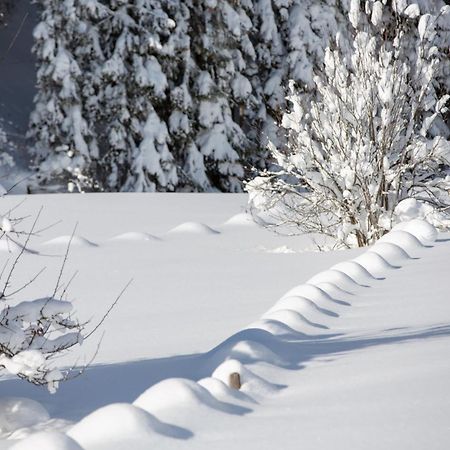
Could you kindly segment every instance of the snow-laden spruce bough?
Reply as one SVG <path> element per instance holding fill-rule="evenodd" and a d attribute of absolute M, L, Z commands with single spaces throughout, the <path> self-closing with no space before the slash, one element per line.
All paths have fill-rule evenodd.
<path fill-rule="evenodd" d="M 434 83 L 441 93 L 448 92 L 448 57 L 449 15 L 442 0 L 421 0 L 420 6 L 402 1 L 383 2 L 375 0 L 345 2 L 304 0 L 275 1 L 261 0 L 228 1 L 132 0 L 116 2 L 93 0 L 70 0 L 64 1 L 38 0 L 42 12 L 41 21 L 34 33 L 35 42 L 34 51 L 38 64 L 36 101 L 30 124 L 33 164 L 38 179 L 32 190 L 178 191 L 239 191 L 250 167 L 262 169 L 270 166 L 267 144 L 269 140 L 278 148 L 284 147 L 286 129 L 281 120 L 288 106 L 289 81 L 293 80 L 301 93 L 316 100 L 320 98 L 313 76 L 322 71 L 325 49 L 339 32 L 344 40 L 354 38 L 348 19 L 349 10 L 352 23 L 363 22 L 367 12 L 371 33 L 393 41 L 396 28 L 401 27 L 405 34 L 404 42 L 412 51 L 418 36 L 418 14 L 437 16 L 433 33 L 433 44 L 441 62 Z M 448 135 L 448 126 L 441 121 L 438 134 Z"/>
<path fill-rule="evenodd" d="M 194 438 L 190 430 L 176 424 L 183 417 L 198 417 L 201 422 L 214 411 L 220 411 L 222 415 L 241 416 L 263 407 L 269 398 L 271 403 L 278 400 L 274 396 L 284 387 L 277 384 L 276 375 L 287 369 L 300 371 L 303 367 L 295 364 L 308 342 L 304 333 L 317 334 L 325 317 L 333 314 L 338 328 L 339 318 L 335 311 L 351 309 L 359 291 L 370 286 L 376 290 L 379 282 L 394 275 L 398 268 L 417 256 L 427 257 L 427 247 L 433 246 L 437 235 L 436 229 L 424 220 L 414 219 L 400 224 L 373 246 L 356 258 L 336 265 L 288 291 L 278 302 L 257 320 L 202 356 L 202 364 L 209 370 L 210 376 L 197 381 L 179 378 L 166 379 L 152 386 L 144 392 L 131 404 L 111 404 L 95 411 L 77 423 L 65 433 L 52 431 L 33 434 L 12 446 L 13 450 L 26 450 L 38 447 L 50 450 L 91 450 L 103 448 L 118 449 L 133 442 L 139 449 L 155 443 L 170 443 L 171 439 L 181 441 Z M 256 374 L 252 365 L 255 360 L 274 367 L 270 381 Z M 46 416 L 34 402 L 23 402 L 22 407 L 41 416 L 44 421 Z M 230 388 L 230 374 L 240 374 L 241 386 L 239 390 Z M 162 436 L 170 441 L 157 441 Z"/>

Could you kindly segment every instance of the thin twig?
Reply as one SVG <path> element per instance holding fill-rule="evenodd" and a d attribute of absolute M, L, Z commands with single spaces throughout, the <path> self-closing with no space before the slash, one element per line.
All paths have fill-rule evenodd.
<path fill-rule="evenodd" d="M 15 259 L 9 272 L 3 289 L 0 295 L 0 299 L 6 298 L 6 289 L 8 288 L 10 280 L 19 261 L 26 249 L 31 237 L 35 227 L 38 221 L 44 207 L 41 207 L 33 223 L 29 233 L 26 240 L 19 253 Z"/>
<path fill-rule="evenodd" d="M 92 331 L 88 333 L 84 338 L 85 339 L 89 338 L 102 324 L 106 319 L 109 315 L 112 310 L 116 305 L 125 292 L 132 283 L 134 279 L 130 279 L 115 300 L 111 305 L 100 321 L 97 324 Z"/>
<path fill-rule="evenodd" d="M 29 12 L 26 12 L 19 27 L 9 45 L 4 55 L 0 58 L 0 62 L 5 60 L 11 50 L 12 49 L 20 34 L 29 15 Z"/>
<path fill-rule="evenodd" d="M 78 274 L 80 272 L 76 271 L 74 273 L 67 283 L 63 290 L 61 294 L 60 298 L 62 301 L 65 294 L 66 294 L 68 289 L 75 278 Z"/>
<path fill-rule="evenodd" d="M 20 292 L 33 283 L 46 269 L 46 267 L 43 267 L 40 271 L 35 274 L 30 280 L 19 288 L 12 292 L 8 293 L 8 297 L 10 297 Z"/>
<path fill-rule="evenodd" d="M 73 230 L 68 243 L 61 268 L 59 272 L 57 282 L 51 298 L 54 298 L 59 288 L 59 286 L 68 257 L 70 249 L 71 243 L 75 234 L 76 230 L 78 226 L 78 223 L 76 223 Z"/>

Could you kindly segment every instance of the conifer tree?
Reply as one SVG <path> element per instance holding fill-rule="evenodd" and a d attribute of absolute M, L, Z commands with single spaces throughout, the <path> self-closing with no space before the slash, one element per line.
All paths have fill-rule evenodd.
<path fill-rule="evenodd" d="M 56 2 L 49 0 L 39 0 L 42 11 L 41 21 L 34 31 L 35 42 L 34 51 L 38 61 L 37 84 L 38 90 L 35 100 L 36 107 L 31 117 L 29 136 L 35 143 L 32 149 L 33 163 L 38 171 L 38 183 L 43 184 L 56 184 L 55 188 L 72 188 L 76 185 L 81 190 L 97 188 L 95 163 L 98 159 L 98 146 L 91 115 L 88 110 L 89 102 L 85 99 L 93 93 L 88 87 L 89 81 L 102 59 L 97 33 L 93 23 L 106 17 L 107 11 L 103 5 L 94 0 L 67 0 Z"/>
<path fill-rule="evenodd" d="M 111 19 L 99 25 L 102 38 L 102 47 L 107 59 L 101 73 L 101 95 L 98 114 L 105 153 L 102 159 L 102 180 L 106 190 L 154 191 L 159 190 L 174 190 L 178 182 L 175 163 L 168 147 L 170 140 L 166 123 L 158 116 L 157 107 L 167 101 L 167 79 L 159 60 L 164 59 L 164 47 L 160 40 L 168 35 L 174 24 L 160 6 L 161 2 L 153 0 L 131 0 L 111 3 Z"/>

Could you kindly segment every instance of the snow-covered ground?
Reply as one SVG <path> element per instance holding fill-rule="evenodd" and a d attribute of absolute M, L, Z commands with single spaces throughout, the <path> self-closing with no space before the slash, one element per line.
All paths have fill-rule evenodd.
<path fill-rule="evenodd" d="M 52 293 L 68 237 L 77 221 L 78 225 L 64 277 L 67 281 L 75 270 L 80 271 L 68 291 L 81 318 L 97 322 L 129 279 L 135 280 L 99 331 L 63 363 L 89 361 L 105 331 L 97 357 L 83 375 L 62 385 L 55 395 L 5 375 L 0 382 L 0 449 L 146 449 L 151 448 L 232 449 L 446 449 L 450 443 L 450 357 L 450 307 L 448 283 L 450 235 L 440 235 L 435 243 L 425 238 L 433 233 L 419 222 L 407 231 L 394 231 L 368 252 L 361 250 L 318 253 L 309 237 L 282 237 L 254 225 L 245 214 L 245 195 L 101 194 L 40 196 L 28 197 L 16 212 L 22 215 L 34 214 L 43 205 L 41 226 L 57 223 L 32 241 L 31 248 L 39 253 L 25 255 L 13 281 L 19 285 L 29 279 L 42 265 L 48 268 L 16 301 Z M 239 372 L 243 388 L 234 391 L 228 387 L 230 373 Z M 3 212 L 21 200 L 21 196 L 2 199 Z M 9 258 L 4 247 L 2 259 Z"/>

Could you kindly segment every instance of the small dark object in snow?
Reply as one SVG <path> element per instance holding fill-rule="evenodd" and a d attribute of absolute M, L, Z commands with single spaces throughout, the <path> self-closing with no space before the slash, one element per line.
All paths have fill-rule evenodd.
<path fill-rule="evenodd" d="M 235 372 L 235 373 L 230 374 L 229 379 L 229 386 L 233 389 L 239 390 L 241 387 L 241 383 L 240 374 Z"/>

